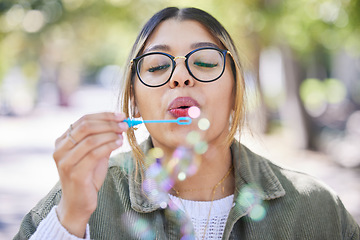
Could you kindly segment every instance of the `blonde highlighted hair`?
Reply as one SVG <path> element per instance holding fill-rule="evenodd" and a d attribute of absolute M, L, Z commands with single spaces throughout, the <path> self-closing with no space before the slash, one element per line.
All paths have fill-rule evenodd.
<path fill-rule="evenodd" d="M 195 8 L 185 8 L 181 9 L 174 7 L 169 7 L 160 11 L 151 17 L 141 30 L 133 46 L 128 59 L 123 78 L 124 84 L 122 84 L 121 94 L 119 100 L 123 111 L 127 117 L 134 117 L 134 91 L 133 84 L 136 73 L 131 60 L 141 55 L 145 44 L 147 40 L 157 26 L 162 22 L 169 19 L 175 19 L 180 21 L 185 20 L 193 20 L 198 22 L 208 29 L 211 34 L 222 43 L 226 50 L 230 51 L 231 55 L 231 66 L 235 82 L 235 87 L 234 91 L 235 101 L 233 109 L 230 118 L 231 119 L 230 124 L 229 134 L 227 138 L 226 145 L 230 146 L 237 132 L 239 135 L 245 120 L 245 86 L 243 68 L 237 51 L 233 41 L 229 34 L 226 30 L 216 19 L 206 12 Z M 127 132 L 127 137 L 136 161 L 136 171 L 143 169 L 145 156 L 138 143 L 133 128 L 130 128 Z"/>

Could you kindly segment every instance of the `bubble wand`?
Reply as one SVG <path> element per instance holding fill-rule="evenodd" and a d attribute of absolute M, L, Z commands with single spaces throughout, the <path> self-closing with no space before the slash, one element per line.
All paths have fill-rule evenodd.
<path fill-rule="evenodd" d="M 179 118 L 172 120 L 140 120 L 132 119 L 128 118 L 123 121 L 129 125 L 127 126 L 131 127 L 144 123 L 176 123 L 179 125 L 189 125 L 192 121 L 193 120 L 189 117 L 179 117 Z"/>

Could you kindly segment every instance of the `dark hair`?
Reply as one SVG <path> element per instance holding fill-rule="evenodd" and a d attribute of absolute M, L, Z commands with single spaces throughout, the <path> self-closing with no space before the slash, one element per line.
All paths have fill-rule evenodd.
<path fill-rule="evenodd" d="M 219 40 L 226 50 L 230 51 L 232 57 L 231 62 L 231 66 L 235 82 L 234 94 L 235 96 L 235 101 L 232 113 L 230 117 L 230 126 L 229 135 L 226 143 L 230 146 L 238 130 L 240 135 L 241 128 L 244 124 L 245 114 L 245 86 L 244 82 L 243 71 L 237 51 L 233 41 L 228 33 L 221 23 L 216 20 L 213 16 L 202 10 L 195 8 L 186 8 L 180 9 L 176 7 L 169 7 L 160 11 L 151 17 L 144 26 L 137 37 L 129 56 L 128 63 L 123 80 L 126 82 L 123 85 L 121 98 L 122 110 L 128 117 L 133 116 L 132 109 L 135 107 L 134 104 L 133 80 L 135 76 L 135 71 L 133 70 L 131 60 L 142 54 L 146 41 L 160 23 L 169 19 L 175 19 L 180 21 L 187 20 L 192 20 L 201 23 L 215 38 Z M 136 169 L 143 169 L 139 166 L 144 166 L 144 154 L 141 150 L 136 140 L 134 131 L 131 127 L 127 132 L 128 141 L 133 151 L 134 156 L 136 160 Z"/>

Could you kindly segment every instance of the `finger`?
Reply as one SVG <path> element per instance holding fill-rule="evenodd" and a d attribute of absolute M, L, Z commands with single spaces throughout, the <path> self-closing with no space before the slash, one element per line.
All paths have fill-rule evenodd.
<path fill-rule="evenodd" d="M 103 166 L 99 166 L 99 163 L 103 162 L 104 159 L 108 160 L 110 156 L 111 152 L 118 148 L 120 142 L 111 142 L 104 144 L 88 153 L 85 157 L 74 166 L 74 172 L 76 172 L 76 176 L 73 177 L 79 177 L 78 181 L 83 181 L 87 182 L 91 180 L 94 180 L 94 175 L 97 171 L 97 167 L 103 169 Z M 97 187 L 102 184 L 96 184 Z M 107 165 L 106 168 L 107 170 Z"/>
<path fill-rule="evenodd" d="M 107 121 L 122 122 L 126 117 L 124 113 L 116 113 L 108 112 L 104 112 L 102 113 L 98 113 L 85 115 L 75 122 L 72 126 L 75 129 L 77 126 L 82 124 L 82 122 L 86 122 L 94 120 Z M 60 136 L 57 140 L 57 142 L 59 142 L 66 138 L 67 138 L 67 136 L 68 130 Z M 123 130 L 126 131 L 126 130 L 127 129 Z"/>
<path fill-rule="evenodd" d="M 87 137 L 92 135 L 109 132 L 120 134 L 128 130 L 128 125 L 123 122 L 119 122 L 100 120 L 84 120 L 75 129 L 74 126 L 70 133 L 70 128 L 67 133 L 66 138 L 60 139 L 57 143 L 58 148 L 70 149 Z"/>
<path fill-rule="evenodd" d="M 96 120 L 109 121 L 121 122 L 122 121 L 125 119 L 125 114 L 123 113 L 116 113 L 108 112 L 104 112 L 102 113 L 98 113 L 85 115 L 73 124 L 74 128 L 75 127 L 80 123 L 84 121 Z"/>
<path fill-rule="evenodd" d="M 68 172 L 74 166 L 83 158 L 88 154 L 93 151 L 97 148 L 101 146 L 110 142 L 114 142 L 119 141 L 118 147 L 122 146 L 123 137 L 121 134 L 109 133 L 104 133 L 100 134 L 93 135 L 88 137 L 82 141 L 72 149 L 70 151 L 66 151 L 66 155 L 61 157 L 54 156 L 55 162 L 57 163 L 57 167 L 61 170 Z M 62 160 L 56 160 L 60 158 Z"/>
<path fill-rule="evenodd" d="M 95 149 L 78 162 L 78 164 L 72 168 L 72 171 L 67 174 L 67 180 L 71 182 L 71 183 L 84 189 L 88 189 L 95 186 L 96 190 L 99 190 L 105 177 L 107 171 L 108 165 L 107 167 L 108 160 L 112 151 L 119 147 L 119 144 L 116 142 L 110 142 L 99 147 Z"/>
<path fill-rule="evenodd" d="M 80 142 L 87 137 L 101 133 L 112 132 L 120 134 L 125 131 L 126 131 L 125 127 L 123 124 L 125 123 L 117 123 L 113 121 L 93 120 L 88 120 L 81 122 L 78 126 L 73 128 L 71 132 L 71 136 L 78 142 Z"/>
<path fill-rule="evenodd" d="M 68 150 L 72 149 L 88 136 L 105 133 L 111 133 L 120 134 L 128 129 L 127 124 L 122 122 L 118 123 L 106 121 L 88 121 L 81 126 L 78 130 L 72 129 L 72 131 L 68 130 L 67 134 L 69 134 L 66 138 L 62 139 L 58 139 L 56 143 L 56 149 L 53 155 L 55 161 L 62 158 L 66 154 Z M 91 138 L 88 140 L 91 141 Z"/>

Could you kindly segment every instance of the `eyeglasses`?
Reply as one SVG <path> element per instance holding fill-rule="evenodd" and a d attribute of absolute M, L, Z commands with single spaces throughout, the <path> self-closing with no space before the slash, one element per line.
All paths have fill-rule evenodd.
<path fill-rule="evenodd" d="M 176 62 L 175 60 L 180 58 L 185 59 L 185 65 L 190 75 L 198 81 L 203 82 L 211 82 L 220 78 L 224 72 L 227 53 L 232 54 L 227 50 L 223 50 L 211 47 L 197 48 L 187 54 L 188 55 L 175 57 L 169 54 L 161 52 L 150 52 L 142 55 L 132 60 L 135 67 L 138 78 L 143 84 L 149 87 L 159 87 L 165 85 L 171 78 L 176 66 Z"/>

